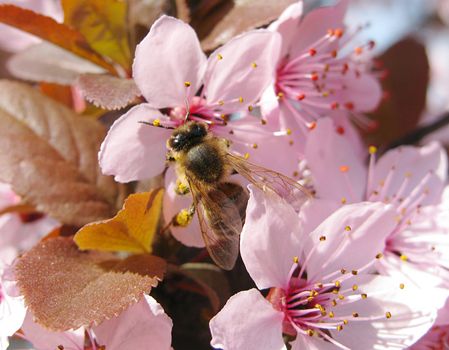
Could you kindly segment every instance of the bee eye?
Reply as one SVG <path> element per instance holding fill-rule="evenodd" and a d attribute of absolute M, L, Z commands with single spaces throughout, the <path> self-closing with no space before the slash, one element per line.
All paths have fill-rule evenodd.
<path fill-rule="evenodd" d="M 174 149 L 174 150 L 178 150 L 182 149 L 185 144 L 186 140 L 186 138 L 184 134 L 178 134 L 174 136 L 173 136 L 170 141 L 170 147 Z"/>
<path fill-rule="evenodd" d="M 194 137 L 202 137 L 206 135 L 207 134 L 206 130 L 203 125 L 199 124 L 194 124 L 192 127 L 191 131 L 191 135 Z"/>

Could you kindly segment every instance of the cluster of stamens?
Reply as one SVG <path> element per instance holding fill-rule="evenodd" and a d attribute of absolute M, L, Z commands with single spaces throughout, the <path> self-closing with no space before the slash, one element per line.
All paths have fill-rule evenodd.
<path fill-rule="evenodd" d="M 351 33 L 345 33 L 343 29 L 331 29 L 324 35 L 295 57 L 285 57 L 278 67 L 277 74 L 276 91 L 279 101 L 290 110 L 304 128 L 313 128 L 315 120 L 319 118 L 324 112 L 344 109 L 355 121 L 365 127 L 369 127 L 372 123 L 369 119 L 357 112 L 357 107 L 354 101 L 349 100 L 343 101 L 336 95 L 340 92 L 347 89 L 344 78 L 348 76 L 356 79 L 367 70 L 367 63 L 361 59 L 364 53 L 374 48 L 374 42 L 370 41 L 364 45 L 356 47 L 353 51 L 347 50 L 348 45 L 361 29 L 361 27 Z"/>
<path fill-rule="evenodd" d="M 302 261 L 297 257 L 293 257 L 293 263 L 289 275 L 289 284 L 286 290 L 275 288 L 271 290 L 267 298 L 273 305 L 277 309 L 284 312 L 284 333 L 293 335 L 317 336 L 329 342 L 342 349 L 349 349 L 332 337 L 332 331 L 339 332 L 350 326 L 352 322 L 372 321 L 389 319 L 393 317 L 392 313 L 388 310 L 376 315 L 365 314 L 356 309 L 359 303 L 368 298 L 368 294 L 355 283 L 350 283 L 357 275 L 364 273 L 371 267 L 374 259 L 364 266 L 356 270 L 342 268 L 319 278 L 308 276 L 306 265 L 315 252 L 319 244 L 325 244 L 327 236 L 320 236 L 317 244 Z M 349 226 L 344 226 L 345 237 L 342 242 L 349 238 L 353 229 Z M 339 306 L 346 306 L 354 303 L 354 311 L 340 311 Z M 405 285 L 401 282 L 398 287 L 403 290 Z M 331 256 L 339 251 L 338 247 Z M 376 258 L 382 258 L 381 252 Z"/>
<path fill-rule="evenodd" d="M 420 214 L 423 204 L 430 194 L 429 183 L 434 173 L 431 169 L 424 175 L 410 193 L 407 193 L 410 182 L 414 175 L 410 171 L 402 174 L 403 178 L 397 189 L 393 195 L 389 194 L 393 180 L 399 176 L 396 165 L 392 165 L 385 178 L 374 185 L 374 170 L 376 162 L 377 147 L 369 146 L 369 152 L 370 156 L 366 189 L 365 200 L 373 202 L 378 201 L 395 206 L 397 224 L 395 228 L 388 236 L 386 243 L 385 254 L 389 253 L 399 257 L 402 262 L 412 262 L 420 265 L 424 268 L 431 265 L 439 259 L 440 253 L 434 243 L 407 239 L 404 234 L 414 221 L 419 219 Z M 350 177 L 346 176 L 351 170 L 347 165 L 340 165 L 340 172 L 344 174 L 345 184 L 348 189 L 349 197 L 343 197 L 340 202 L 345 205 L 350 199 L 353 203 L 355 196 L 352 189 Z"/>

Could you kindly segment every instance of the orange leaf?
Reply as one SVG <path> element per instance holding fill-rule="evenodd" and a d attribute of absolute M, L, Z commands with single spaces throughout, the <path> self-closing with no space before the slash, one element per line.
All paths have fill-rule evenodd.
<path fill-rule="evenodd" d="M 63 48 L 100 66 L 106 69 L 113 74 L 116 74 L 116 71 L 112 65 L 104 60 L 101 56 L 91 48 L 82 34 L 68 26 L 60 23 L 49 17 L 35 13 L 35 12 L 12 5 L 5 5 L 0 5 L 0 22 L 17 28 L 39 37 Z"/>
<path fill-rule="evenodd" d="M 127 70 L 129 70 L 132 62 L 131 52 L 128 39 L 127 16 L 127 2 L 120 0 L 61 0 L 64 11 L 64 22 L 82 33 L 91 47 L 101 54 L 110 58 Z"/>
<path fill-rule="evenodd" d="M 163 189 L 161 188 L 148 192 L 132 194 L 126 199 L 123 207 L 114 218 L 86 225 L 76 234 L 74 240 L 80 249 L 90 249 L 104 251 L 126 251 L 136 253 L 149 253 L 152 249 L 151 245 L 156 232 L 161 212 L 163 193 Z"/>

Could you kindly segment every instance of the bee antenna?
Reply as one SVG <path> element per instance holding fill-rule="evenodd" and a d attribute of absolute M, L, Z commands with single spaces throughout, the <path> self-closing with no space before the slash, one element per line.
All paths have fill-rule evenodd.
<path fill-rule="evenodd" d="M 187 121 L 190 115 L 190 106 L 187 98 L 186 96 L 185 101 L 186 114 L 185 117 L 184 122 L 188 122 Z"/>

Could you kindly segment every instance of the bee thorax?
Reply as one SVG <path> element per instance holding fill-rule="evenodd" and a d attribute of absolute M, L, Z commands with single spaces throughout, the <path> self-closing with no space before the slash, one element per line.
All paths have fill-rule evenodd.
<path fill-rule="evenodd" d="M 189 149 L 186 155 L 184 163 L 186 172 L 190 172 L 193 176 L 200 181 L 213 184 L 219 181 L 225 177 L 226 171 L 223 156 L 221 150 L 213 145 L 208 143 L 201 143 Z"/>

